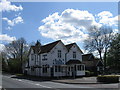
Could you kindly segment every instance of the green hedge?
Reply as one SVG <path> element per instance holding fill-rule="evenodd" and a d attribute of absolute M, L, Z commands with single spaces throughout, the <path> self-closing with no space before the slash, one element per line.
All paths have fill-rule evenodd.
<path fill-rule="evenodd" d="M 97 79 L 98 82 L 111 83 L 118 83 L 119 81 L 119 76 L 111 75 L 100 75 L 102 76 L 98 76 Z"/>
<path fill-rule="evenodd" d="M 94 74 L 94 72 L 89 71 L 85 71 L 85 75 L 88 76 L 93 76 Z"/>

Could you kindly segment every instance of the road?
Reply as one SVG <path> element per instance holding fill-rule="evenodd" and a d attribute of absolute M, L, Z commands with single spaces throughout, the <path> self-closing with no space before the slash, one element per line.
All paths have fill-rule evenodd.
<path fill-rule="evenodd" d="M 2 87 L 5 88 L 89 88 L 91 87 L 87 87 L 83 85 L 77 85 L 65 84 L 57 83 L 50 81 L 34 81 L 23 79 L 12 78 L 9 76 L 4 75 L 2 78 Z"/>
<path fill-rule="evenodd" d="M 92 88 L 96 88 L 96 87 L 88 85 L 82 85 L 78 84 L 80 85 L 76 84 L 66 84 L 58 83 L 50 81 L 34 81 L 25 79 L 11 78 L 11 76 L 9 75 L 3 75 L 2 80 L 2 87 L 6 89 L 7 90 L 8 88 L 12 88 L 12 90 L 14 89 L 23 88 L 46 88 L 48 90 L 48 89 L 53 90 L 66 90 L 64 89 L 69 88 L 69 90 L 74 90 L 76 87 L 76 89 L 83 88 L 81 89 L 86 88 L 90 88 L 88 89 Z M 100 89 L 94 89 L 97 90 L 102 90 Z"/>

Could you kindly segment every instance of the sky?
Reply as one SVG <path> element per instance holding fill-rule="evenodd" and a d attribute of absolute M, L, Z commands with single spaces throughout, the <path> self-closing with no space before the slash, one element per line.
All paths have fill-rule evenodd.
<path fill-rule="evenodd" d="M 30 43 L 34 41 L 35 42 L 38 40 L 40 40 L 42 44 L 46 44 L 57 40 L 61 40 L 66 44 L 76 42 L 82 50 L 84 50 L 83 46 L 83 42 L 88 36 L 87 32 L 90 28 L 91 26 L 96 25 L 99 27 L 103 25 L 107 25 L 113 27 L 114 31 L 114 32 L 118 32 L 118 3 L 116 2 L 11 2 L 4 0 L 2 0 L 0 4 L 1 10 L 0 8 L 0 12 L 2 12 L 2 32 L 0 35 L 0 41 L 3 41 L 0 45 L 3 48 L 4 44 L 9 43 L 14 40 L 16 40 L 21 37 L 24 37 L 27 42 Z"/>

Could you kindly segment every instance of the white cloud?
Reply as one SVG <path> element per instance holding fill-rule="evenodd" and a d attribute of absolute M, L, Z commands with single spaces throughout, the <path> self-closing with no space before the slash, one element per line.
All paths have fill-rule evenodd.
<path fill-rule="evenodd" d="M 61 15 L 61 19 L 59 21 L 61 22 L 68 23 L 75 26 L 80 27 L 81 27 L 81 26 L 86 28 L 87 30 L 90 26 L 91 25 L 95 23 L 95 19 L 93 15 L 87 11 L 76 10 L 72 9 L 67 9 L 63 11 Z"/>
<path fill-rule="evenodd" d="M 9 30 L 13 29 L 9 26 L 5 29 Z"/>
<path fill-rule="evenodd" d="M 95 16 L 87 11 L 77 10 L 71 9 L 67 9 L 65 10 L 61 13 L 56 12 L 50 15 L 41 21 L 45 24 L 39 26 L 38 30 L 39 30 L 41 35 L 45 37 L 50 38 L 54 40 L 56 40 L 61 39 L 64 43 L 79 42 L 77 41 L 81 42 L 85 39 L 89 37 L 88 36 L 87 31 L 92 29 L 90 29 L 90 28 L 95 25 L 99 27 L 98 28 L 105 24 L 109 25 L 109 26 L 113 25 L 117 26 L 118 24 L 118 16 L 113 17 L 113 14 L 108 11 L 104 11 L 99 13 L 99 14 Z M 99 21 L 96 21 L 97 20 Z"/>
<path fill-rule="evenodd" d="M 5 48 L 4 44 L 0 44 L 0 52 L 4 50 Z"/>
<path fill-rule="evenodd" d="M 2 19 L 7 22 L 9 26 L 8 29 L 11 29 L 11 27 L 16 25 L 17 24 L 23 23 L 24 22 L 22 17 L 20 16 L 17 17 L 12 20 L 9 20 L 9 19 L 5 17 L 3 18 Z"/>
<path fill-rule="evenodd" d="M 117 29 L 113 29 L 114 34 L 115 33 L 118 33 L 120 31 Z"/>
<path fill-rule="evenodd" d="M 104 12 L 100 12 L 98 15 L 99 19 L 99 23 L 110 26 L 115 25 L 113 26 L 118 26 L 118 16 L 113 17 L 113 14 L 111 12 L 107 11 L 102 11 Z"/>
<path fill-rule="evenodd" d="M 49 38 L 51 38 L 55 40 L 61 39 L 64 43 L 68 43 L 72 42 L 83 41 L 86 37 L 87 39 L 88 35 L 84 30 L 89 29 L 91 25 L 94 25 L 99 23 L 95 22 L 95 19 L 93 15 L 87 11 L 83 11 L 71 9 L 68 9 L 64 10 L 59 16 L 58 12 L 56 13 L 52 13 L 54 14 L 50 15 L 41 21 L 45 24 L 41 26 L 40 25 L 39 30 L 42 36 Z"/>
<path fill-rule="evenodd" d="M 1 34 L 0 37 L 0 41 L 10 42 L 16 40 L 16 38 L 15 37 L 11 37 L 6 34 Z"/>
<path fill-rule="evenodd" d="M 22 6 L 21 5 L 17 6 L 16 5 L 12 5 L 11 2 L 10 2 L 6 0 L 1 0 L 0 5 L 0 12 L 3 11 L 18 11 L 23 10 Z"/>
<path fill-rule="evenodd" d="M 98 12 L 98 17 L 102 18 L 105 17 L 113 17 L 112 13 L 108 11 L 103 11 L 99 13 Z"/>

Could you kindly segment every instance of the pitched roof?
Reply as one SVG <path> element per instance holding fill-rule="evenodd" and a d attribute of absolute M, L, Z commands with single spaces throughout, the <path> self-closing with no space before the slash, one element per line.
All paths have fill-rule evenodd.
<path fill-rule="evenodd" d="M 67 48 L 68 51 L 75 43 L 72 43 L 64 46 Z"/>
<path fill-rule="evenodd" d="M 82 55 L 82 63 L 86 65 L 88 67 L 93 66 L 97 66 L 95 65 L 99 66 L 103 66 L 102 62 L 98 59 L 94 58 L 93 54 L 91 52 L 90 54 L 86 54 Z"/>
<path fill-rule="evenodd" d="M 31 46 L 32 50 L 33 48 L 34 53 L 40 54 L 38 53 L 42 54 L 40 53 L 46 53 L 50 51 L 57 43 L 61 41 L 62 40 L 59 40 L 54 42 L 41 46 L 38 45 L 38 41 L 37 44 L 35 46 Z"/>
<path fill-rule="evenodd" d="M 70 61 L 66 62 L 66 65 L 75 64 L 81 64 L 81 61 L 79 60 L 68 60 Z"/>
<path fill-rule="evenodd" d="M 99 60 L 96 65 L 99 66 L 104 66 L 104 65 L 101 60 Z"/>
<path fill-rule="evenodd" d="M 89 54 L 83 54 L 82 57 L 83 62 L 84 61 L 93 60 L 94 58 L 93 54 L 91 53 Z"/>
<path fill-rule="evenodd" d="M 74 45 L 78 46 L 77 45 L 76 43 L 73 43 L 69 44 L 65 45 L 65 47 L 67 48 L 68 52 L 73 45 Z M 82 53 L 83 53 L 79 47 L 78 47 L 81 52 Z"/>
<path fill-rule="evenodd" d="M 57 43 L 62 41 L 60 40 L 53 42 L 43 46 L 41 46 L 41 50 L 40 55 L 42 53 L 46 53 L 50 51 L 50 49 L 51 51 L 53 47 L 57 45 L 55 44 L 59 44 Z"/>

